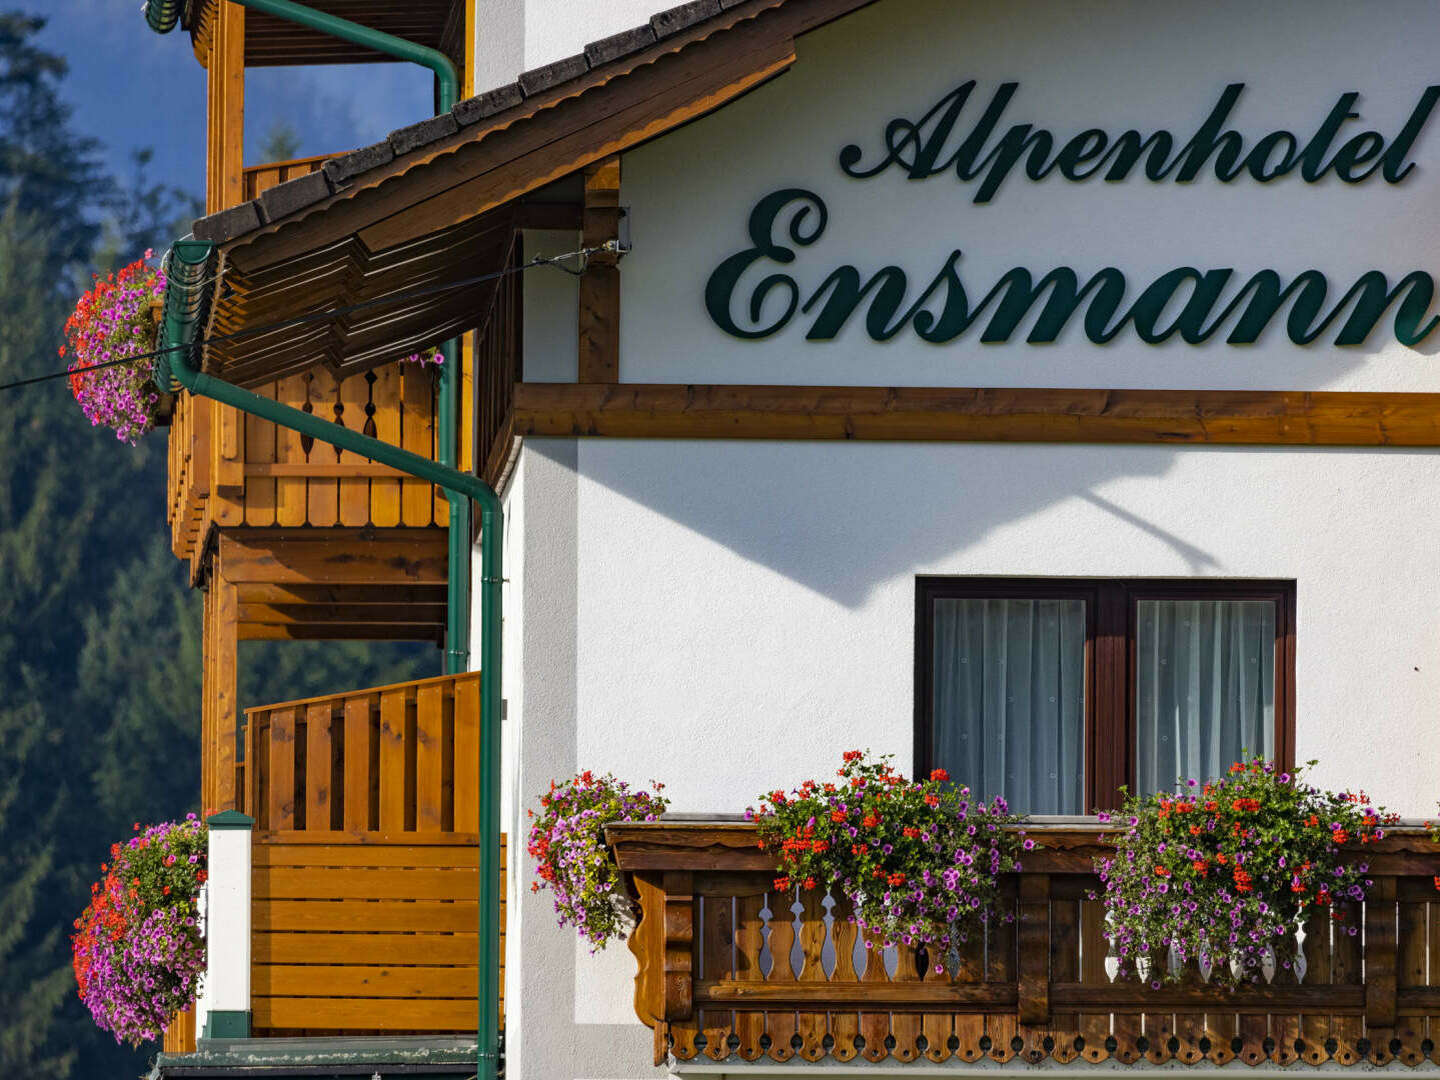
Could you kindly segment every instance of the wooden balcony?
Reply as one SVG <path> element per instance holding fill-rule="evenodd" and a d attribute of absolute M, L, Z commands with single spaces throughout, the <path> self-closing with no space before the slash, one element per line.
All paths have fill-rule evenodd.
<path fill-rule="evenodd" d="M 1015 921 L 993 926 L 943 967 L 915 949 L 867 948 L 847 919 L 848 900 L 773 891 L 774 861 L 758 849 L 754 827 L 738 823 L 691 825 L 659 822 L 610 826 L 606 833 L 643 912 L 630 946 L 639 963 L 635 999 L 640 1018 L 653 1028 L 656 1064 L 670 1054 L 679 1059 L 928 1061 L 1057 1063 L 1341 1065 L 1440 1064 L 1440 897 L 1431 878 L 1440 870 L 1440 848 L 1420 829 L 1397 829 L 1364 851 L 1374 885 L 1369 901 L 1352 912 L 1364 934 L 1336 933 L 1322 911 L 1307 921 L 1295 969 L 1278 971 L 1266 984 L 1228 992 L 1207 984 L 1196 969 L 1163 988 L 1112 978 L 1101 902 L 1091 900 L 1093 857 L 1104 849 L 1100 826 L 1029 826 L 1028 833 L 1042 845 L 1004 885 Z"/>
<path fill-rule="evenodd" d="M 332 155 L 322 155 L 312 157 L 248 166 L 242 170 L 242 181 L 243 201 L 256 198 L 265 191 L 279 184 L 320 170 L 325 160 Z"/>
<path fill-rule="evenodd" d="M 252 1032 L 257 1037 L 445 1034 L 475 1032 L 478 984 L 479 674 L 473 672 L 247 710 L 244 760 L 240 765 L 242 809 L 256 819 L 253 847 L 251 958 Z M 193 1017 L 183 1013 L 165 1039 L 171 1053 L 193 1049 Z M 504 957 L 504 909 L 502 905 L 501 953 Z M 501 884 L 505 873 L 502 837 Z"/>
<path fill-rule="evenodd" d="M 421 527 L 448 523 L 447 501 L 433 486 L 353 454 L 349 454 L 212 401 L 183 394 L 176 398 L 169 439 L 167 504 L 174 554 L 190 561 L 197 580 L 212 527 Z M 324 367 L 257 387 L 256 392 L 372 435 L 433 459 L 436 451 L 434 370 L 399 361 L 337 381 Z"/>

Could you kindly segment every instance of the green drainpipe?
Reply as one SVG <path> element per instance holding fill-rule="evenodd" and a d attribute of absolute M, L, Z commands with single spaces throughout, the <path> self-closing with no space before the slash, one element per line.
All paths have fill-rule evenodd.
<path fill-rule="evenodd" d="M 243 6 L 376 51 L 429 68 L 436 77 L 438 114 L 450 111 L 458 100 L 459 84 L 454 64 L 444 53 L 307 6 L 292 0 L 233 0 Z M 454 674 L 469 670 L 469 620 L 471 512 L 470 501 L 447 490 L 450 516 L 448 535 L 448 580 L 445 673 Z M 437 458 L 441 464 L 454 468 L 457 464 L 457 423 L 460 382 L 458 341 L 453 339 L 441 345 L 442 363 L 437 406 Z M 181 0 L 146 0 L 145 13 L 148 24 L 159 33 L 170 32 L 179 20 Z"/>
<path fill-rule="evenodd" d="M 471 499 L 481 506 L 482 577 L 481 582 L 481 784 L 480 891 L 482 897 L 479 948 L 479 1080 L 496 1080 L 499 1048 L 499 935 L 500 755 L 503 508 L 495 491 L 480 478 L 241 388 L 197 370 L 190 355 L 207 302 L 213 243 L 182 239 L 174 244 L 164 263 L 167 281 L 160 347 L 171 351 L 156 358 L 156 384 L 173 392 L 175 384 L 280 426 L 392 467 L 443 488 L 453 507 L 464 506 L 468 523 Z"/>

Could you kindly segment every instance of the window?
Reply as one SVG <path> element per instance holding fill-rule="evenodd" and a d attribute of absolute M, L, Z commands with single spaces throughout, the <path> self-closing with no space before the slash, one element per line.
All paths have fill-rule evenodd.
<path fill-rule="evenodd" d="M 1020 813 L 1071 814 L 1118 805 L 1122 786 L 1145 793 L 1172 788 L 1179 777 L 1219 775 L 1245 752 L 1272 757 L 1293 766 L 1294 586 L 1292 582 L 920 578 L 917 584 L 916 771 L 941 767 L 983 796 L 1002 795 Z"/>

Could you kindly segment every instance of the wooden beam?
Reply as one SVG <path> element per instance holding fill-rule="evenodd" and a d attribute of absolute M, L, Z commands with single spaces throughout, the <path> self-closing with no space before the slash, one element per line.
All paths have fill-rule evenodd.
<path fill-rule="evenodd" d="M 245 84 L 245 8 L 231 0 L 219 0 L 211 61 L 207 69 L 210 124 L 207 213 L 214 213 L 243 201 L 243 163 Z"/>
<path fill-rule="evenodd" d="M 578 325 L 578 382 L 583 383 L 617 383 L 619 379 L 619 328 L 621 296 L 618 252 L 596 252 L 589 256 L 579 283 Z M 582 246 L 587 249 L 618 241 L 620 209 L 620 158 L 613 156 L 584 169 L 584 202 Z"/>
<path fill-rule="evenodd" d="M 400 586 L 392 585 L 369 586 L 361 585 L 309 585 L 246 583 L 238 586 L 239 601 L 242 606 L 250 604 L 313 605 L 380 605 L 407 606 L 421 604 L 445 604 L 446 590 L 444 583 Z"/>
<path fill-rule="evenodd" d="M 519 436 L 601 436 L 639 438 L 703 438 L 914 441 L 1429 447 L 1440 446 L 1440 394 L 1358 392 L 1032 389 L 635 384 L 591 385 L 520 383 L 515 387 L 514 433 Z"/>
<path fill-rule="evenodd" d="M 296 585 L 364 585 L 369 586 L 443 584 L 446 580 L 447 557 L 445 531 L 437 528 L 394 528 L 381 530 L 361 529 L 250 529 L 225 531 L 219 537 L 219 564 L 230 582 Z"/>
<path fill-rule="evenodd" d="M 237 626 L 239 640 L 313 640 L 334 641 L 349 640 L 372 641 L 408 641 L 438 643 L 443 636 L 443 627 L 437 628 L 432 624 L 392 625 L 338 623 L 322 625 L 303 625 L 281 626 L 239 622 Z"/>
<path fill-rule="evenodd" d="M 213 719 L 211 752 L 213 764 L 213 809 L 237 809 L 236 764 L 236 737 L 238 729 L 237 680 L 238 666 L 238 640 L 237 599 L 234 583 L 217 574 L 212 577 L 210 589 L 213 608 L 211 623 L 212 640 L 209 655 L 212 670 L 210 689 L 212 696 Z"/>
<path fill-rule="evenodd" d="M 445 623 L 446 605 L 442 602 L 437 604 L 336 604 L 332 605 L 298 604 L 271 605 L 241 603 L 238 607 L 238 619 L 244 623 L 263 625 L 290 626 L 336 624 L 371 625 L 429 625 L 442 629 Z"/>

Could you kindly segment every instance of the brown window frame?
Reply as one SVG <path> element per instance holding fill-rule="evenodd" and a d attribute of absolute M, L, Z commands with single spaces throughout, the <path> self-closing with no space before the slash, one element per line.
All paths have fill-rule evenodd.
<path fill-rule="evenodd" d="M 1138 601 L 1190 599 L 1267 600 L 1276 604 L 1274 757 L 1283 768 L 1293 771 L 1295 742 L 1295 581 L 1279 580 L 1102 578 L 1021 578 L 917 576 L 916 587 L 914 762 L 916 775 L 926 775 L 933 766 L 933 628 L 931 616 L 934 600 L 991 598 L 1082 599 L 1086 602 L 1084 803 L 1093 809 L 1112 809 L 1121 803 L 1121 786 L 1135 786 L 1135 622 Z"/>

